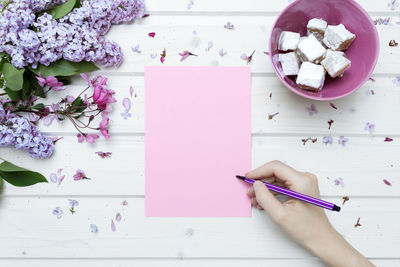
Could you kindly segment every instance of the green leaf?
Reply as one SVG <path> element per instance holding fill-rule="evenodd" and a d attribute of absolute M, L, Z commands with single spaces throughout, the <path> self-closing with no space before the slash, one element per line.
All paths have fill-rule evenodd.
<path fill-rule="evenodd" d="M 7 93 L 8 97 L 10 97 L 11 100 L 16 101 L 20 99 L 20 91 L 15 91 L 8 89 L 10 88 L 6 88 L 3 90 Z"/>
<path fill-rule="evenodd" d="M 25 69 L 18 69 L 16 68 L 11 64 L 7 62 L 2 64 L 2 67 L 0 71 L 2 72 L 6 81 L 6 85 L 10 90 L 17 91 L 21 90 L 23 85 L 23 76 Z"/>
<path fill-rule="evenodd" d="M 34 184 L 43 182 L 47 182 L 46 178 L 41 174 L 40 173 L 31 171 L 17 166 L 7 161 L 5 161 L 0 164 L 0 177 L 9 183 L 15 186 L 20 186 L 20 187 L 33 185 Z"/>
<path fill-rule="evenodd" d="M 69 111 L 72 113 L 76 113 L 83 112 L 86 108 L 87 107 L 85 103 L 81 97 L 77 97 L 71 104 Z"/>
<path fill-rule="evenodd" d="M 55 19 L 58 19 L 65 16 L 66 15 L 70 12 L 72 11 L 76 4 L 76 0 L 69 0 L 63 4 L 56 6 L 47 12 Z"/>
<path fill-rule="evenodd" d="M 53 76 L 71 76 L 77 74 L 89 72 L 97 70 L 99 68 L 92 63 L 83 61 L 81 62 L 71 62 L 64 59 L 60 60 L 55 62 L 47 66 L 40 64 L 37 69 L 30 68 L 31 71 L 38 75 L 39 71 L 44 77 Z"/>
<path fill-rule="evenodd" d="M 45 105 L 42 103 L 38 103 L 40 104 L 37 104 L 33 106 L 32 105 L 32 109 L 41 110 L 45 108 Z"/>

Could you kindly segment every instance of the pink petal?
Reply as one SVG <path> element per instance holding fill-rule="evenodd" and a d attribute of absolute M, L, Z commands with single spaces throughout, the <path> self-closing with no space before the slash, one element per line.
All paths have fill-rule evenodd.
<path fill-rule="evenodd" d="M 336 104 L 330 103 L 329 103 L 331 107 L 337 110 L 338 108 L 334 105 Z"/>
<path fill-rule="evenodd" d="M 50 126 L 55 118 L 56 118 L 56 115 L 49 115 L 43 118 L 43 124 L 46 126 Z"/>
<path fill-rule="evenodd" d="M 386 137 L 384 141 L 385 142 L 391 142 L 394 140 L 392 138 L 388 137 Z"/>
<path fill-rule="evenodd" d="M 121 214 L 119 213 L 117 213 L 115 219 L 117 222 L 120 222 L 122 218 Z"/>
<path fill-rule="evenodd" d="M 147 34 L 149 35 L 148 36 L 152 37 L 153 39 L 155 36 L 155 32 L 151 32 Z"/>
<path fill-rule="evenodd" d="M 244 53 L 243 53 L 240 58 L 244 60 L 247 60 L 248 58 L 246 54 Z"/>
<path fill-rule="evenodd" d="M 165 61 L 165 57 L 160 57 L 161 64 L 162 63 L 166 62 Z"/>
<path fill-rule="evenodd" d="M 130 86 L 130 96 L 132 97 L 133 96 L 133 92 L 134 90 L 133 86 Z"/>
<path fill-rule="evenodd" d="M 114 222 L 115 221 L 111 220 L 111 229 L 114 233 L 116 231 L 116 227 Z"/>
<path fill-rule="evenodd" d="M 81 134 L 77 134 L 78 142 L 81 143 L 85 140 L 85 137 Z"/>
<path fill-rule="evenodd" d="M 391 186 L 393 185 L 386 179 L 383 179 L 383 181 L 386 185 Z"/>
<path fill-rule="evenodd" d="M 89 143 L 93 144 L 95 141 L 95 140 L 99 138 L 99 135 L 95 134 L 88 134 L 86 137 L 86 141 Z"/>
<path fill-rule="evenodd" d="M 125 200 L 123 201 L 122 201 L 121 205 L 123 206 L 127 206 L 128 204 L 129 203 Z"/>
<path fill-rule="evenodd" d="M 131 108 L 131 102 L 129 98 L 124 98 L 122 102 L 123 107 L 124 107 L 126 112 L 130 112 L 129 111 Z"/>

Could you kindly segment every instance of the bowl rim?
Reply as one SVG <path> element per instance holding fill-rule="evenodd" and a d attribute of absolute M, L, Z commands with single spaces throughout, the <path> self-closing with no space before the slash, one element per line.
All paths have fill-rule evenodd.
<path fill-rule="evenodd" d="M 295 1 L 286 6 L 280 13 L 276 19 L 272 27 L 269 40 L 269 52 L 270 50 L 269 56 L 274 69 L 276 75 L 290 91 L 305 98 L 322 101 L 326 101 L 338 99 L 342 98 L 352 93 L 360 88 L 369 78 L 372 74 L 376 66 L 379 57 L 380 47 L 380 41 L 378 32 L 376 27 L 372 20 L 371 16 L 368 13 L 363 7 L 354 0 L 343 0 L 350 2 L 369 19 L 369 21 L 373 27 L 373 36 L 376 43 L 377 51 L 378 51 L 376 55 L 373 63 L 370 67 L 368 74 L 369 77 L 362 81 L 358 84 L 351 90 L 341 95 L 332 97 L 324 97 L 309 95 L 304 94 L 295 89 L 288 83 L 284 79 L 278 72 L 277 67 L 274 63 L 272 52 L 272 41 L 271 43 L 273 31 L 276 27 L 277 22 L 286 11 L 298 2 L 303 0 L 295 0 Z"/>

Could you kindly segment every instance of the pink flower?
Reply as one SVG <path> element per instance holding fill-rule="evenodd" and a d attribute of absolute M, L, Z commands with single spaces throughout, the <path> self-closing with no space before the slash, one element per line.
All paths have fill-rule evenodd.
<path fill-rule="evenodd" d="M 71 96 L 72 95 L 68 95 L 65 97 L 65 101 L 70 104 L 75 100 L 75 97 Z"/>
<path fill-rule="evenodd" d="M 116 93 L 114 91 L 109 89 L 106 87 L 107 79 L 107 78 L 99 76 L 96 77 L 96 78 L 92 80 L 93 85 L 94 87 L 93 100 L 96 104 L 98 108 L 100 111 L 109 110 L 111 109 L 108 104 L 117 102 L 116 101 L 116 99 L 112 96 Z"/>
<path fill-rule="evenodd" d="M 186 50 L 187 51 L 184 51 L 181 53 L 178 54 L 181 56 L 181 60 L 179 61 L 182 61 L 189 57 L 190 56 L 198 56 L 194 54 Z"/>
<path fill-rule="evenodd" d="M 50 113 L 46 115 L 43 119 L 43 124 L 46 126 L 50 126 L 53 121 L 55 118 L 58 122 L 59 121 L 57 111 L 58 113 L 59 107 L 59 103 L 55 104 L 52 104 L 51 109 L 53 113 L 50 114 Z"/>
<path fill-rule="evenodd" d="M 101 134 L 105 137 L 106 140 L 109 140 L 110 138 L 108 130 L 109 126 L 109 118 L 108 118 L 106 113 L 102 113 L 102 121 L 101 121 L 99 126 Z"/>
<path fill-rule="evenodd" d="M 52 90 L 57 91 L 61 91 L 66 89 L 62 82 L 60 82 L 53 76 L 48 76 L 45 79 L 39 71 L 39 76 L 36 76 L 37 79 L 40 86 L 42 87 L 49 86 Z"/>
<path fill-rule="evenodd" d="M 77 170 L 75 175 L 73 175 L 74 180 L 76 181 L 86 179 L 91 179 L 87 177 L 86 176 L 83 170 L 79 169 Z"/>
<path fill-rule="evenodd" d="M 88 134 L 82 133 L 84 134 L 79 133 L 78 135 L 77 133 L 78 142 L 81 143 L 86 140 L 89 143 L 93 144 L 99 137 L 99 135 L 97 134 Z"/>

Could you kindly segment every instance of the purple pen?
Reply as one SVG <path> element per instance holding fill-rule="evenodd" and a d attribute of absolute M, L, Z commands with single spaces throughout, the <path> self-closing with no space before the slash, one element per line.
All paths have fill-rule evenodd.
<path fill-rule="evenodd" d="M 287 189 L 262 181 L 261 182 L 265 184 L 269 190 L 276 192 L 280 194 L 284 195 L 303 201 L 323 208 L 334 211 L 338 211 L 339 212 L 341 208 L 338 206 L 332 203 L 303 194 Z M 247 183 L 252 184 L 257 180 L 254 180 L 246 177 L 237 175 L 236 177 L 242 180 Z"/>

